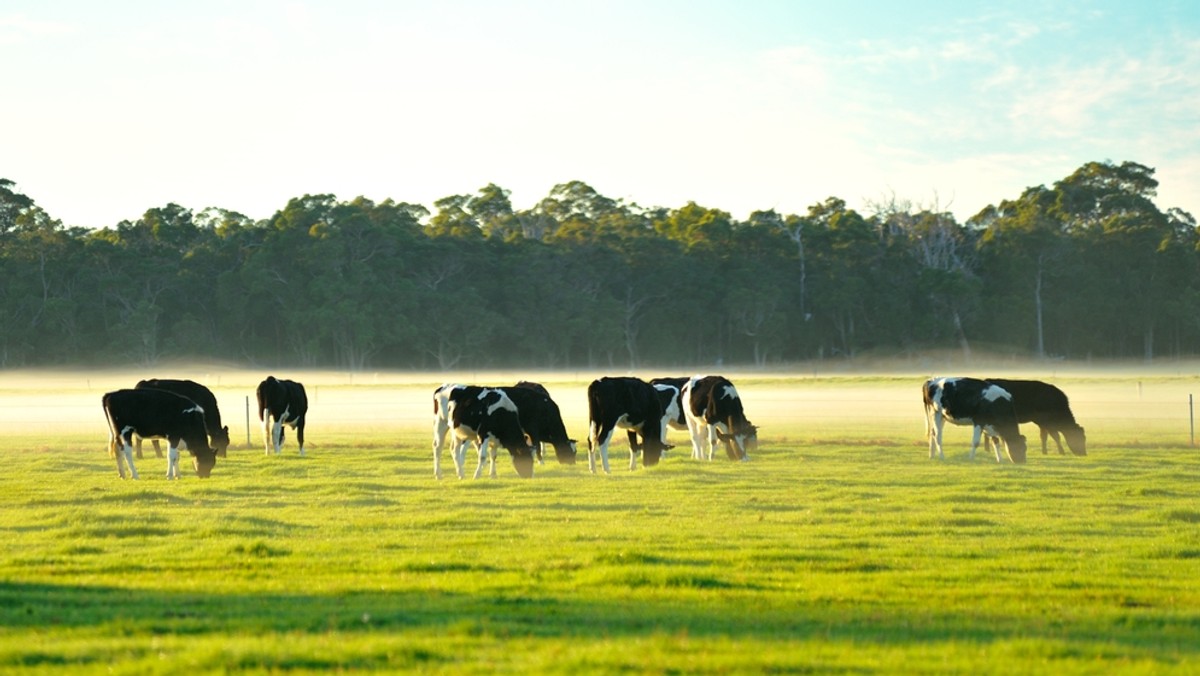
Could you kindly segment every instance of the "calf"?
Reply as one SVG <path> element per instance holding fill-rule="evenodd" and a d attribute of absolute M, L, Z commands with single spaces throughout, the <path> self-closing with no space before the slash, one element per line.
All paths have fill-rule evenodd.
<path fill-rule="evenodd" d="M 279 455 L 284 439 L 283 425 L 289 425 L 296 431 L 300 456 L 305 455 L 304 440 L 304 432 L 308 402 L 305 389 L 301 383 L 289 380 L 281 380 L 269 375 L 256 389 L 256 394 L 259 416 L 263 424 L 265 451 L 268 456 L 273 452 Z"/>
<path fill-rule="evenodd" d="M 972 459 L 979 444 L 981 430 L 990 435 L 1000 437 L 1013 463 L 1024 463 L 1026 458 L 1026 439 L 1019 432 L 1012 395 L 1000 386 L 986 381 L 972 378 L 957 377 L 930 379 L 922 385 L 922 394 L 926 418 L 926 433 L 929 440 L 930 459 L 936 456 L 944 460 L 942 440 L 944 420 L 959 425 L 972 425 L 974 429 L 970 458 Z M 997 462 L 1002 462 L 998 446 L 995 451 Z"/>
<path fill-rule="evenodd" d="M 128 466 L 131 478 L 139 479 L 133 460 L 133 437 L 152 438 L 165 438 L 168 443 L 168 479 L 179 479 L 179 446 L 182 441 L 193 458 L 193 465 L 197 475 L 203 478 L 209 477 L 216 461 L 216 452 L 209 446 L 203 409 L 190 399 L 166 390 L 148 389 L 124 389 L 107 393 L 102 398 L 102 405 L 109 427 L 109 455 L 116 458 L 119 477 L 125 478 L 123 463 Z"/>
<path fill-rule="evenodd" d="M 1059 455 L 1065 455 L 1060 436 L 1064 438 L 1072 453 L 1079 456 L 1086 456 L 1086 438 L 1084 428 L 1078 425 L 1070 408 L 1067 396 L 1059 388 L 1045 382 L 1032 380 L 987 379 L 988 381 L 1003 388 L 1011 394 L 1018 423 L 1033 422 L 1039 427 L 1043 455 L 1047 453 L 1047 440 L 1051 435 L 1057 444 Z"/>
<path fill-rule="evenodd" d="M 644 465 L 648 467 L 658 464 L 664 451 L 669 448 L 662 439 L 662 427 L 663 411 L 658 392 L 649 383 L 634 377 L 606 377 L 593 381 L 588 387 L 589 421 L 589 468 L 592 473 L 596 472 L 595 456 L 598 450 L 601 457 L 603 472 L 610 474 L 607 449 L 615 428 L 620 427 L 641 435 L 642 441 L 640 447 L 631 443 L 630 470 L 636 469 L 638 451 L 642 452 Z"/>
<path fill-rule="evenodd" d="M 724 376 L 697 376 L 690 379 L 680 394 L 693 448 L 693 458 L 712 460 L 715 446 L 718 439 L 724 444 L 728 457 L 732 460 L 749 460 L 748 452 L 757 448 L 757 427 L 747 420 L 740 397 L 732 383 Z"/>
<path fill-rule="evenodd" d="M 461 473 L 462 457 L 467 443 L 474 442 L 479 450 L 479 464 L 475 473 L 476 480 L 481 476 L 484 462 L 488 456 L 488 446 L 492 445 L 490 457 L 490 476 L 496 478 L 496 455 L 495 444 L 502 445 L 510 454 L 517 473 L 525 479 L 533 475 L 533 449 L 520 423 L 517 407 L 503 390 L 492 388 L 481 389 L 476 396 L 460 396 L 450 404 L 450 425 L 458 442 L 454 457 Z"/>
<path fill-rule="evenodd" d="M 189 399 L 197 404 L 204 410 L 207 433 L 212 447 L 219 457 L 226 457 L 230 442 L 228 426 L 222 426 L 221 417 L 215 396 L 207 387 L 190 380 L 151 379 L 139 381 L 134 389 L 158 389 L 173 392 Z M 158 439 L 151 440 L 157 457 L 162 457 Z M 138 437 L 136 448 L 137 458 L 142 458 L 141 444 L 142 438 Z"/>

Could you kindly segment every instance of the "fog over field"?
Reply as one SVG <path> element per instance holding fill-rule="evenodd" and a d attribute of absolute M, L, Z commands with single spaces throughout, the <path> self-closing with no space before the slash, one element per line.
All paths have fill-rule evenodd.
<path fill-rule="evenodd" d="M 914 454 L 922 453 L 924 424 L 918 386 L 931 374 L 1037 378 L 1055 384 L 1068 394 L 1078 421 L 1089 431 L 1124 445 L 1187 445 L 1192 435 L 1189 396 L 1200 393 L 1200 364 L 1174 362 L 1163 365 L 996 364 L 988 367 L 919 370 L 927 365 L 854 370 L 838 364 L 769 372 L 732 369 L 697 369 L 693 372 L 718 372 L 731 378 L 741 393 L 749 419 L 760 427 L 761 438 L 795 445 L 818 444 L 835 433 L 837 440 L 911 447 Z M 352 437 L 355 432 L 410 431 L 427 427 L 432 417 L 431 392 L 445 381 L 503 386 L 524 379 L 543 382 L 561 408 L 570 435 L 585 445 L 587 434 L 586 384 L 603 375 L 636 375 L 644 378 L 693 374 L 687 371 L 484 371 L 448 373 L 247 370 L 214 366 L 192 365 L 113 370 L 0 371 L 0 435 L 29 437 L 37 447 L 52 447 L 54 436 L 95 435 L 98 450 L 108 435 L 99 399 L 107 391 L 133 386 L 140 379 L 155 377 L 192 379 L 211 388 L 218 398 L 224 423 L 229 426 L 234 449 L 260 447 L 263 438 L 254 402 L 255 386 L 268 375 L 297 380 L 306 385 L 310 400 L 307 434 L 309 448 L 319 454 L 324 439 Z M 948 428 L 948 447 L 969 446 L 970 431 Z M 673 431 L 669 436 L 672 443 L 684 443 L 685 433 Z M 1023 432 L 1036 440 L 1036 427 L 1025 425 Z M 614 440 L 624 452 L 622 436 Z"/>

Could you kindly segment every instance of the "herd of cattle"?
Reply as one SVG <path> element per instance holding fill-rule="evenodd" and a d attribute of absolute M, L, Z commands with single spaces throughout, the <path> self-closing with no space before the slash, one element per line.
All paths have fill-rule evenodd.
<path fill-rule="evenodd" d="M 745 461 L 757 446 L 757 427 L 746 418 L 742 401 L 733 383 L 721 375 L 643 379 L 632 377 L 601 377 L 587 388 L 589 423 L 588 454 L 590 472 L 595 473 L 598 454 L 604 473 L 609 474 L 608 446 L 617 427 L 628 432 L 631 471 L 637 468 L 639 454 L 645 467 L 655 466 L 672 446 L 666 443 L 668 427 L 690 432 L 693 458 L 711 460 L 719 442 L 729 459 Z M 486 461 L 495 478 L 497 446 L 507 450 L 520 477 L 531 477 L 546 445 L 552 447 L 560 464 L 576 463 L 576 440 L 569 438 L 558 406 L 543 385 L 523 380 L 512 386 L 490 387 L 447 383 L 434 391 L 433 465 L 435 477 L 442 478 L 441 455 L 449 441 L 457 476 L 463 479 L 467 448 L 473 445 L 479 456 L 474 478 L 480 478 Z M 1055 386 L 1039 381 L 957 377 L 928 379 L 922 386 L 930 458 L 942 458 L 943 422 L 974 426 L 971 459 L 982 439 L 994 447 L 997 462 L 1002 461 L 1001 446 L 1012 463 L 1025 463 L 1027 444 L 1017 425 L 1029 421 L 1038 425 L 1044 454 L 1051 436 L 1063 455 L 1062 437 L 1075 455 L 1086 455 L 1084 430 L 1075 421 L 1065 394 Z M 180 445 L 190 452 L 197 476 L 208 477 L 230 444 L 228 426 L 222 426 L 215 395 L 203 385 L 189 380 L 150 379 L 104 395 L 102 402 L 110 433 L 109 452 L 116 460 L 119 477 L 139 478 L 132 458 L 142 458 L 141 440 L 152 439 L 157 457 L 162 456 L 158 441 L 165 438 L 168 445 L 167 479 L 178 479 Z M 256 395 L 266 454 L 280 454 L 286 425 L 295 429 L 300 455 L 304 455 L 304 431 L 308 402 L 303 384 L 269 376 L 257 386 Z"/>

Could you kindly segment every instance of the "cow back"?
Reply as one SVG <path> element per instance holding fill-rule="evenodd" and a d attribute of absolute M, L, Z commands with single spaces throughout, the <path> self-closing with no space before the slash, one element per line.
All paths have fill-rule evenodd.
<path fill-rule="evenodd" d="M 138 382 L 134 389 L 158 389 L 176 393 L 189 399 L 199 405 L 204 411 L 206 427 L 212 445 L 220 456 L 224 456 L 230 443 L 228 428 L 222 425 L 221 416 L 215 395 L 208 388 L 201 384 L 190 380 L 162 379 L 146 379 Z"/>

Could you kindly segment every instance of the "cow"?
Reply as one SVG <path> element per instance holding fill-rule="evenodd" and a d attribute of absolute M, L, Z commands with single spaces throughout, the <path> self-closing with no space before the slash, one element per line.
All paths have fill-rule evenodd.
<path fill-rule="evenodd" d="M 620 427 L 641 435 L 642 439 L 640 446 L 631 445 L 630 471 L 636 469 L 638 452 L 642 453 L 644 466 L 649 467 L 658 464 L 664 451 L 669 448 L 662 439 L 662 427 L 663 411 L 658 392 L 652 385 L 636 377 L 603 377 L 592 382 L 587 390 L 589 409 L 589 468 L 592 474 L 596 473 L 595 454 L 600 453 L 604 474 L 610 474 L 607 448 L 615 429 Z"/>
<path fill-rule="evenodd" d="M 984 380 L 964 377 L 932 378 L 923 384 L 922 390 L 930 457 L 944 459 L 942 440 L 944 420 L 959 425 L 971 425 L 974 429 L 970 458 L 973 459 L 980 440 L 981 431 L 1001 438 L 1011 461 L 1020 465 L 1026 461 L 1026 438 L 1020 434 L 1012 395 L 1000 386 Z M 997 462 L 1002 462 L 998 445 L 995 450 Z"/>
<path fill-rule="evenodd" d="M 561 464 L 576 464 L 576 441 L 569 438 L 558 407 L 544 387 L 539 384 L 521 380 L 515 386 L 499 388 L 510 398 L 517 407 L 521 425 L 535 449 L 538 462 L 542 463 L 542 446 L 547 443 L 554 447 L 557 460 Z"/>
<path fill-rule="evenodd" d="M 152 438 L 165 438 L 168 443 L 168 458 L 167 479 L 179 479 L 179 446 L 182 441 L 193 458 L 193 467 L 200 478 L 208 478 L 216 462 L 216 451 L 209 446 L 204 411 L 192 400 L 172 392 L 155 389 L 123 389 L 106 393 L 102 398 L 102 405 L 110 432 L 108 448 L 110 457 L 115 457 L 119 476 L 125 478 L 124 462 L 132 479 L 139 479 L 133 460 L 133 437 Z"/>
<path fill-rule="evenodd" d="M 1070 408 L 1066 394 L 1053 385 L 1037 380 L 989 379 L 988 381 L 1005 389 L 1012 397 L 1018 423 L 1032 422 L 1038 425 L 1043 455 L 1048 453 L 1048 437 L 1052 436 L 1056 443 L 1060 456 L 1065 454 L 1060 436 L 1065 439 L 1068 447 L 1076 456 L 1086 456 L 1086 438 L 1084 428 L 1078 425 Z"/>
<path fill-rule="evenodd" d="M 207 387 L 190 380 L 157 379 L 139 380 L 134 389 L 157 389 L 170 391 L 190 399 L 204 410 L 206 426 L 212 448 L 216 450 L 218 457 L 226 457 L 230 442 L 228 426 L 222 426 L 220 413 L 215 396 Z M 136 457 L 142 459 L 141 442 L 143 438 L 138 437 L 136 444 Z M 162 457 L 158 439 L 151 439 L 157 457 Z"/>
<path fill-rule="evenodd" d="M 456 439 L 455 458 L 460 477 L 465 448 L 468 443 L 475 443 L 479 452 L 479 463 L 474 476 L 477 480 L 481 475 L 485 460 L 489 458 L 490 445 L 490 476 L 496 478 L 496 444 L 501 445 L 509 452 L 518 475 L 524 478 L 533 477 L 534 450 L 520 423 L 517 407 L 503 390 L 496 388 L 480 388 L 478 394 L 449 399 L 450 426 Z"/>
<path fill-rule="evenodd" d="M 273 449 L 275 454 L 279 454 L 284 441 L 283 425 L 289 425 L 296 431 L 299 448 L 299 455 L 305 455 L 304 433 L 308 403 L 305 388 L 301 383 L 290 380 L 282 380 L 269 376 L 257 386 L 256 393 L 259 416 L 263 424 L 264 442 L 266 455 L 271 455 Z"/>
<path fill-rule="evenodd" d="M 712 460 L 714 449 L 718 440 L 724 444 L 728 457 L 732 460 L 749 461 L 749 452 L 757 448 L 757 427 L 746 418 L 742 402 L 734 385 L 724 376 L 694 376 L 684 386 L 680 394 L 683 410 L 691 437 L 693 450 L 693 458 Z"/>
<path fill-rule="evenodd" d="M 521 380 L 514 386 L 495 388 L 504 391 L 518 409 L 518 418 L 523 430 L 533 445 L 540 462 L 540 447 L 542 443 L 549 443 L 555 447 L 556 457 L 561 464 L 574 464 L 576 459 L 575 440 L 569 439 L 557 405 L 542 385 Z M 479 395 L 485 388 L 478 386 L 447 383 L 436 389 L 433 396 L 434 404 L 433 452 L 435 478 L 441 479 L 441 456 L 451 424 L 452 409 L 457 404 Z M 462 456 L 456 443 L 455 450 L 456 471 L 459 478 L 463 478 Z"/>

